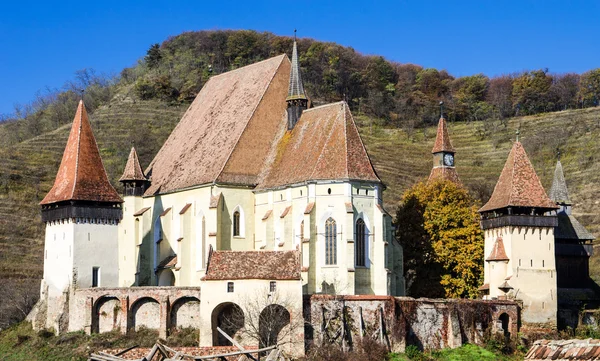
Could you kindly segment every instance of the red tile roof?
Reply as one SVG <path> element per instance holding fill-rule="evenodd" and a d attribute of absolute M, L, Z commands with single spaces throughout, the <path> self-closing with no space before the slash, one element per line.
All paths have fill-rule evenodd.
<path fill-rule="evenodd" d="M 179 213 L 181 215 L 185 214 L 187 211 L 192 205 L 192 203 L 187 203 L 181 210 Z"/>
<path fill-rule="evenodd" d="M 202 89 L 149 166 L 147 174 L 152 174 L 152 183 L 145 194 L 149 195 L 168 192 L 197 185 L 217 182 L 255 185 L 264 168 L 278 133 L 285 126 L 287 89 L 289 84 L 290 62 L 286 55 L 281 55 L 219 75 L 211 77 Z"/>
<path fill-rule="evenodd" d="M 40 204 L 45 205 L 59 202 L 72 200 L 117 203 L 121 203 L 122 199 L 109 181 L 95 140 L 83 101 L 80 100 L 58 172 L 53 186 Z"/>
<path fill-rule="evenodd" d="M 133 216 L 135 216 L 135 217 L 143 215 L 144 213 L 150 209 L 152 208 L 150 207 L 145 207 L 141 209 L 134 213 Z"/>
<path fill-rule="evenodd" d="M 285 218 L 288 214 L 292 207 L 291 206 L 287 206 L 289 207 L 286 207 L 282 213 L 281 212 L 280 218 Z"/>
<path fill-rule="evenodd" d="M 262 216 L 262 220 L 267 220 L 270 216 L 272 214 L 272 210 L 267 210 L 267 211 L 263 217 Z"/>
<path fill-rule="evenodd" d="M 132 147 L 125 167 L 124 172 L 119 181 L 130 181 L 139 180 L 143 181 L 147 180 L 142 170 L 137 153 L 134 147 Z"/>
<path fill-rule="evenodd" d="M 509 259 L 507 255 L 506 254 L 504 246 L 502 237 L 498 237 L 495 242 L 492 250 L 486 261 L 508 261 Z"/>
<path fill-rule="evenodd" d="M 273 164 L 264 180 L 258 185 L 259 189 L 271 188 L 313 180 L 326 180 L 347 179 L 364 180 L 376 182 L 380 181 L 371 163 L 346 102 L 339 102 L 310 109 L 304 111 L 296 126 L 282 138 L 277 146 L 278 152 Z"/>
<path fill-rule="evenodd" d="M 446 120 L 442 117 L 439 121 L 437 131 L 436 138 L 433 149 L 432 148 L 432 153 L 436 153 L 444 151 L 449 152 L 453 152 L 455 151 L 451 143 L 448 133 Z"/>
<path fill-rule="evenodd" d="M 315 202 L 309 202 L 306 207 L 304 213 L 305 214 L 310 214 L 312 211 L 315 205 Z"/>
<path fill-rule="evenodd" d="M 569 340 L 539 340 L 534 342 L 534 344 L 527 353 L 524 360 L 532 360 L 536 361 L 549 360 L 600 360 L 600 340 L 594 339 L 588 339 L 582 340 L 573 339 Z"/>
<path fill-rule="evenodd" d="M 482 212 L 509 207 L 527 207 L 545 209 L 557 209 L 556 205 L 547 195 L 521 143 L 517 141 L 514 144 L 490 199 L 478 212 Z"/>
<path fill-rule="evenodd" d="M 228 280 L 251 279 L 282 280 L 301 280 L 300 252 L 296 251 L 213 251 L 209 258 L 205 280 Z"/>

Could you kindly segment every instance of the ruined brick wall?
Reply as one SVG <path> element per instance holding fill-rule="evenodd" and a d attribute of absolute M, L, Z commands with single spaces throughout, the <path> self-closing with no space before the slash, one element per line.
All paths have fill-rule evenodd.
<path fill-rule="evenodd" d="M 393 351 L 403 351 L 407 345 L 416 345 L 422 349 L 437 349 L 449 347 L 458 347 L 464 343 L 482 343 L 487 332 L 504 332 L 516 336 L 518 329 L 519 305 L 510 301 L 460 300 L 442 299 L 416 299 L 405 297 L 396 298 L 385 296 L 336 296 L 314 295 L 305 299 L 304 314 L 308 324 L 306 332 L 307 346 L 318 345 L 326 341 L 339 343 L 346 347 L 350 347 L 358 340 L 364 337 L 376 339 L 385 344 Z"/>

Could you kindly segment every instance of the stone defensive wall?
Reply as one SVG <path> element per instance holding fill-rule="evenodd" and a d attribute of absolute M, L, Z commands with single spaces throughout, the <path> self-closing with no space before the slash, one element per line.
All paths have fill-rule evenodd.
<path fill-rule="evenodd" d="M 403 351 L 407 345 L 415 345 L 423 349 L 437 349 L 460 346 L 464 343 L 482 343 L 489 334 L 499 332 L 509 337 L 517 335 L 520 322 L 520 306 L 517 302 L 501 300 L 496 301 L 449 299 L 417 299 L 406 297 L 359 295 L 342 296 L 324 295 L 306 295 L 303 300 L 303 310 L 305 342 L 305 349 L 327 342 L 336 343 L 348 348 L 363 338 L 371 338 L 385 344 L 393 351 Z M 98 333 L 119 330 L 123 333 L 145 327 L 158 330 L 160 338 L 166 338 L 170 329 L 181 327 L 200 328 L 200 287 L 132 287 L 128 288 L 93 288 L 76 290 L 70 295 L 68 321 L 70 330 L 84 330 L 88 333 Z"/>
<path fill-rule="evenodd" d="M 308 347 L 326 342 L 336 342 L 348 347 L 366 337 L 374 339 L 387 345 L 393 351 L 402 353 L 407 345 L 415 345 L 422 349 L 436 349 L 458 347 L 465 343 L 481 344 L 489 334 L 499 332 L 509 337 L 516 337 L 519 325 L 520 307 L 518 303 L 511 301 L 495 301 L 452 299 L 416 299 L 408 297 L 368 296 L 345 296 L 314 295 L 305 297 L 304 306 L 304 317 L 309 325 L 305 331 L 306 343 Z"/>
<path fill-rule="evenodd" d="M 169 328 L 185 327 L 200 328 L 200 287 L 131 287 L 129 288 L 99 288 L 77 289 L 71 296 L 72 298 L 69 303 L 69 330 L 83 330 L 87 333 L 99 333 L 111 331 L 117 329 L 124 333 L 130 330 L 138 330 L 142 327 L 158 330 L 160 338 L 166 338 Z"/>

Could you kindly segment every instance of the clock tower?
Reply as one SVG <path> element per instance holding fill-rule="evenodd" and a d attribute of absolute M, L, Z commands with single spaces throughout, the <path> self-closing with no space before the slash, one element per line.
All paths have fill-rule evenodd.
<path fill-rule="evenodd" d="M 429 181 L 440 179 L 446 179 L 460 184 L 461 183 L 455 168 L 455 151 L 451 143 L 448 133 L 446 121 L 443 115 L 443 102 L 440 102 L 441 109 L 441 116 L 438 125 L 436 138 L 434 146 L 432 150 L 433 158 L 433 167 L 429 177 Z"/>

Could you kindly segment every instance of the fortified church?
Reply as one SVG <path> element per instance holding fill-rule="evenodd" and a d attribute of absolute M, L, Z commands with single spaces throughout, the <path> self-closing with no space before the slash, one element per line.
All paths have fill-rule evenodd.
<path fill-rule="evenodd" d="M 144 172 L 133 147 L 121 179 L 125 192 L 120 196 L 108 180 L 83 102 L 79 104 L 54 185 L 42 202 L 42 219 L 46 225 L 44 268 L 40 301 L 30 316 L 35 328 L 52 328 L 58 332 L 81 330 L 88 332 L 155 328 L 164 339 L 170 327 L 200 328 L 200 346 L 231 345 L 216 329 L 223 329 L 232 337 L 245 324 L 226 324 L 227 317 L 240 312 L 244 301 L 261 294 L 273 301 L 279 293 L 290 300 L 279 314 L 286 314 L 288 324 L 302 319 L 307 295 L 346 295 L 361 303 L 368 296 L 382 304 L 371 313 L 383 340 L 384 305 L 391 296 L 404 296 L 403 252 L 393 233 L 391 218 L 382 207 L 384 186 L 371 164 L 347 103 L 340 102 L 314 107 L 303 89 L 295 40 L 291 60 L 281 55 L 210 78 Z M 575 289 L 586 289 L 593 236 L 574 218 L 561 164 L 558 160 L 550 197 L 546 193 L 517 136 L 490 200 L 479 210 L 485 237 L 485 266 L 481 297 L 491 301 L 492 316 L 505 333 L 518 331 L 517 323 L 556 327 L 562 308 L 574 306 L 560 301 L 577 299 Z M 433 166 L 429 179 L 446 179 L 460 184 L 445 118 L 440 118 L 433 154 Z M 458 320 L 450 318 L 444 325 L 450 347 L 462 343 L 453 332 Z M 286 337 L 303 343 L 304 327 Z M 413 332 L 430 332 L 430 326 L 412 325 Z M 397 306 L 386 311 L 400 317 Z M 317 312 L 325 324 L 325 307 Z M 362 306 L 357 308 L 362 325 Z"/>
<path fill-rule="evenodd" d="M 44 310 L 37 312 L 38 324 L 60 332 L 84 329 L 97 332 L 118 327 L 124 330 L 142 325 L 160 327 L 166 317 L 160 309 L 160 320 L 132 320 L 132 316 L 104 325 L 103 312 L 123 303 L 133 312 L 162 308 L 132 299 L 159 298 L 171 293 L 170 304 L 174 306 L 173 291 L 187 300 L 193 325 L 207 332 L 200 337 L 201 346 L 218 342 L 214 329 L 215 318 L 251 294 L 280 292 L 290 296 L 301 311 L 303 295 L 318 294 L 404 296 L 402 248 L 394 238 L 390 215 L 383 209 L 382 194 L 385 187 L 374 170 L 347 104 L 342 102 L 313 107 L 302 83 L 295 40 L 292 59 L 282 55 L 212 77 L 204 86 L 151 163 L 144 172 L 133 147 L 120 181 L 125 189 L 121 197 L 108 181 L 83 102 L 79 104 L 55 183 L 42 202 L 42 218 L 46 225 L 44 271 L 41 289 Z M 96 288 L 105 291 L 106 300 L 79 292 Z M 138 293 L 125 301 L 111 296 L 125 291 Z"/>

